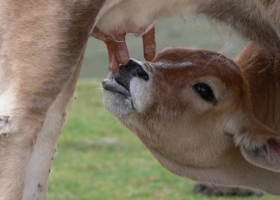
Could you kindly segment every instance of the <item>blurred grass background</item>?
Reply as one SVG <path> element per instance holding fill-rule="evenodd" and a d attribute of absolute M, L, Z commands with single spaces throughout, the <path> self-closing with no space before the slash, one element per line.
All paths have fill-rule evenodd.
<path fill-rule="evenodd" d="M 195 183 L 187 179 L 180 178 L 170 173 L 161 167 L 140 142 L 137 137 L 123 127 L 102 105 L 101 80 L 107 75 L 107 52 L 103 43 L 94 39 L 90 39 L 80 80 L 77 86 L 76 99 L 72 99 L 68 107 L 68 119 L 58 143 L 58 153 L 53 163 L 49 186 L 49 200 L 56 200 L 151 200 L 155 199 L 166 200 L 226 200 L 256 199 L 256 197 L 241 198 L 233 197 L 208 197 L 192 194 L 192 188 Z M 231 57 L 235 56 L 240 50 L 244 43 L 241 39 L 233 35 L 227 29 L 216 25 L 212 25 L 203 17 L 188 16 L 184 21 L 180 16 L 162 21 L 156 26 L 156 31 L 158 51 L 167 46 L 184 46 L 196 48 L 206 48 L 219 51 Z M 143 60 L 142 53 L 142 40 L 130 35 L 127 40 L 131 56 L 137 59 Z M 264 195 L 260 200 L 275 200 L 280 198 L 268 195 Z"/>

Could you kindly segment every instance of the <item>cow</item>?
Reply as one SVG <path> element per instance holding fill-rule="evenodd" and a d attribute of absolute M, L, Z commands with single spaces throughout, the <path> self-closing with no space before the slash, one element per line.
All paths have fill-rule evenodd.
<path fill-rule="evenodd" d="M 1 0 L 0 5 L 0 76 L 1 80 L 0 93 L 0 199 L 8 200 L 23 199 L 47 199 L 47 184 L 52 158 L 54 154 L 56 143 L 65 119 L 65 108 L 74 90 L 88 39 L 92 35 L 104 40 L 107 44 L 110 57 L 110 71 L 117 71 L 119 63 L 126 64 L 130 61 L 124 40 L 125 33 L 130 32 L 143 36 L 146 58 L 150 61 L 155 53 L 154 38 L 152 26 L 159 19 L 170 16 L 179 12 L 187 12 L 202 13 L 211 18 L 227 23 L 245 37 L 252 39 L 273 55 L 279 52 L 280 47 L 277 22 L 277 1 L 263 0 L 252 0 L 248 1 L 236 0 L 219 1 L 187 0 L 165 1 L 149 0 L 140 1 L 134 0 L 52 0 L 48 1 L 36 0 L 15 1 L 11 0 Z"/>

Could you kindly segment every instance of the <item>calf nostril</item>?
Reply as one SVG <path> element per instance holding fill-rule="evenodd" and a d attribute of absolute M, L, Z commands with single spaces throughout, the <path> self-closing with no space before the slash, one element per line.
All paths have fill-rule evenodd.
<path fill-rule="evenodd" d="M 149 76 L 147 72 L 146 73 L 141 64 L 141 63 L 133 59 L 130 59 L 129 63 L 126 65 L 124 65 L 120 66 L 120 73 L 124 75 L 126 74 L 127 75 L 131 78 L 136 77 L 140 78 L 146 81 L 150 80 L 149 79 Z"/>
<path fill-rule="evenodd" d="M 146 81 L 150 80 L 149 79 L 149 76 L 148 75 L 142 68 L 141 66 L 141 68 L 137 68 L 136 71 L 137 77 L 138 77 Z"/>

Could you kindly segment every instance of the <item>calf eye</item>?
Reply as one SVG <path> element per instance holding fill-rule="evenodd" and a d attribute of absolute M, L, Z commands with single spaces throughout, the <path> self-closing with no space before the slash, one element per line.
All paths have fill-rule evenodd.
<path fill-rule="evenodd" d="M 193 84 L 193 88 L 200 96 L 200 97 L 206 101 L 211 102 L 211 104 L 214 99 L 215 99 L 214 95 L 210 86 L 204 83 L 198 83 L 194 85 Z"/>

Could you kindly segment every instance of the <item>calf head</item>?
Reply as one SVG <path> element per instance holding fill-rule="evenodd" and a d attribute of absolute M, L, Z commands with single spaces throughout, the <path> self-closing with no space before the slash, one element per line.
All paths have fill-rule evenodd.
<path fill-rule="evenodd" d="M 227 173 L 235 177 L 244 173 L 250 173 L 260 171 L 269 171 L 261 168 L 266 168 L 271 170 L 280 171 L 280 150 L 278 142 L 279 135 L 253 117 L 247 83 L 237 65 L 229 59 L 215 52 L 203 50 L 194 50 L 174 47 L 165 49 L 151 62 L 144 63 L 131 59 L 128 65 L 120 67 L 117 72 L 109 74 L 108 78 L 103 81 L 103 99 L 105 107 L 117 117 L 127 127 L 138 136 L 144 144 L 163 166 L 175 174 L 206 182 L 211 182 L 219 184 L 251 186 L 260 188 L 261 186 L 250 183 L 246 180 L 240 181 L 226 175 Z"/>

